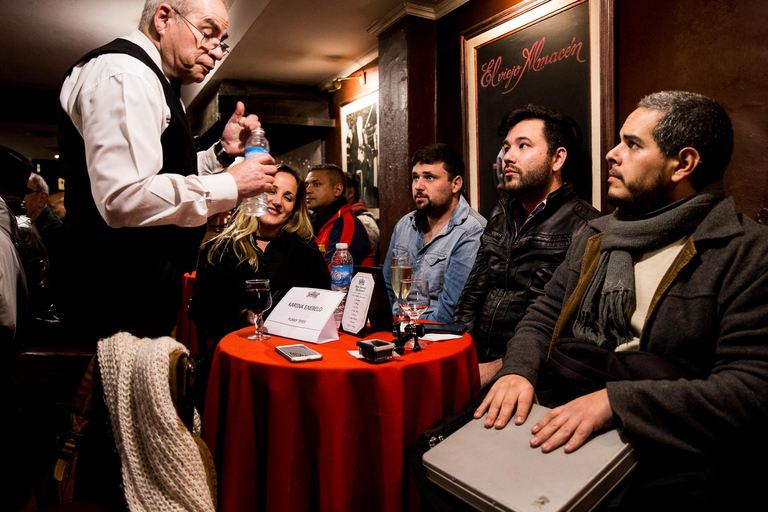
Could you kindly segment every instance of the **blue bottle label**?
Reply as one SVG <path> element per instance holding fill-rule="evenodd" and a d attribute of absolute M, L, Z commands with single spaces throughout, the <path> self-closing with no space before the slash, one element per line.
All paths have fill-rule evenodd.
<path fill-rule="evenodd" d="M 349 286 L 351 282 L 353 270 L 353 266 L 332 266 L 331 278 L 333 286 Z"/>
<path fill-rule="evenodd" d="M 265 147 L 253 146 L 245 148 L 245 160 L 262 154 L 268 153 L 268 151 Z"/>

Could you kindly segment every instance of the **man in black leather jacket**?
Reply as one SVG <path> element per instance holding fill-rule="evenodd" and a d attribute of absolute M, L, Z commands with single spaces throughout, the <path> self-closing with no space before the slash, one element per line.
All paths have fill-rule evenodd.
<path fill-rule="evenodd" d="M 577 163 L 581 142 L 579 129 L 571 119 L 545 107 L 529 105 L 505 115 L 498 132 L 506 137 L 504 142 L 503 193 L 500 202 L 501 212 L 489 221 L 482 236 L 477 258 L 455 310 L 453 322 L 466 325 L 475 342 L 480 364 L 481 384 L 487 383 L 500 367 L 508 341 L 526 310 L 543 292 L 543 288 L 564 258 L 573 238 L 589 221 L 601 215 L 590 204 L 578 198 L 571 184 L 563 184 L 563 174 L 569 175 Z"/>

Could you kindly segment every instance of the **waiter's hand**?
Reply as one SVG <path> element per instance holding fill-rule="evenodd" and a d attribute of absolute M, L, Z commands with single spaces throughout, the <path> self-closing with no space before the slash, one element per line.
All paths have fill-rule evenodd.
<path fill-rule="evenodd" d="M 230 173 L 234 178 L 236 182 L 238 191 L 238 198 L 240 199 L 254 196 L 264 192 L 270 192 L 273 187 L 274 175 L 277 170 L 273 157 L 265 153 L 233 165 L 228 168 L 226 172 Z"/>
<path fill-rule="evenodd" d="M 537 423 L 532 428 L 533 437 L 530 442 L 531 446 L 541 446 L 542 451 L 549 452 L 565 444 L 564 451 L 567 453 L 572 452 L 581 446 L 593 432 L 613 426 L 613 414 L 609 401 L 606 389 L 598 391 L 578 398 L 562 406 L 551 410 Z"/>
<path fill-rule="evenodd" d="M 243 103 L 238 100 L 235 111 L 225 126 L 221 139 L 222 145 L 228 154 L 235 156 L 241 156 L 244 154 L 245 144 L 249 136 L 252 129 L 261 126 L 257 116 L 253 114 L 245 116 L 245 108 Z"/>
<path fill-rule="evenodd" d="M 523 423 L 527 417 L 534 399 L 534 389 L 531 383 L 523 377 L 518 375 L 506 375 L 499 378 L 493 385 L 481 404 L 473 415 L 477 420 L 488 411 L 483 425 L 487 428 L 494 426 L 498 429 L 504 428 L 515 412 L 515 423 L 519 425 Z"/>

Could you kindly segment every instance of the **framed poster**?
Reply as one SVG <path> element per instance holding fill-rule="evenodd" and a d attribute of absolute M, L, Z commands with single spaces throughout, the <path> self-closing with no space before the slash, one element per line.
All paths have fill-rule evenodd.
<path fill-rule="evenodd" d="M 341 136 L 343 147 L 342 155 L 346 155 L 341 165 L 344 172 L 351 172 L 356 176 L 360 185 L 360 198 L 372 212 L 374 216 L 378 217 L 379 200 L 378 195 L 378 156 L 379 138 L 378 115 L 378 90 L 361 98 L 341 106 Z"/>
<path fill-rule="evenodd" d="M 462 37 L 463 53 L 466 150 L 470 188 L 469 195 L 471 205 L 488 219 L 498 202 L 499 175 L 496 163 L 505 137 L 497 133 L 504 114 L 517 107 L 531 103 L 550 107 L 573 118 L 580 127 L 583 139 L 579 171 L 569 178 L 579 195 L 600 209 L 604 206 L 603 187 L 607 170 L 603 157 L 612 145 L 614 132 L 612 0 L 525 0 L 513 8 L 465 33 Z"/>

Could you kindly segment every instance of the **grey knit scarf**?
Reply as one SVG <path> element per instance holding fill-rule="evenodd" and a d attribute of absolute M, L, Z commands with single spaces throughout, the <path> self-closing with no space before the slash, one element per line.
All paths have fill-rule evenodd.
<path fill-rule="evenodd" d="M 637 218 L 630 217 L 617 209 L 607 224 L 601 246 L 601 254 L 597 270 L 590 283 L 580 307 L 573 331 L 575 336 L 595 342 L 599 346 L 609 349 L 628 342 L 633 338 L 630 328 L 630 319 L 635 307 L 635 296 L 633 256 L 664 247 L 685 236 L 691 234 L 699 223 L 724 196 L 721 183 L 719 183 L 705 188 L 699 193 Z"/>

